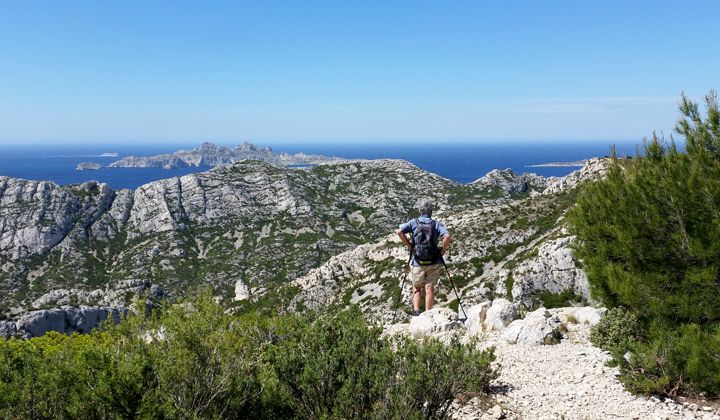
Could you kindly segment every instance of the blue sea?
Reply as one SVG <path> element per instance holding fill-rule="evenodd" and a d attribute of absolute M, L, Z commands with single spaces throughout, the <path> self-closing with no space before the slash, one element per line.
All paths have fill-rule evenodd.
<path fill-rule="evenodd" d="M 579 168 L 575 167 L 527 167 L 532 165 L 550 162 L 565 162 L 609 155 L 610 144 L 615 144 L 619 154 L 635 155 L 637 142 L 528 142 L 514 142 L 456 143 L 439 141 L 435 143 L 349 143 L 257 144 L 261 146 L 270 146 L 277 152 L 297 153 L 301 152 L 348 158 L 394 158 L 408 160 L 421 168 L 461 183 L 468 183 L 495 169 L 509 168 L 518 173 L 532 172 L 545 176 L 563 176 Z M 106 165 L 125 156 L 143 156 L 174 152 L 179 149 L 191 149 L 199 144 L 113 145 L 0 145 L 0 175 L 36 180 L 48 180 L 64 185 L 81 183 L 90 180 L 95 180 L 109 184 L 113 188 L 135 188 L 151 181 L 208 170 L 207 167 L 165 170 L 160 168 L 106 168 L 96 171 L 77 171 L 76 167 L 79 163 L 88 161 Z M 118 153 L 118 157 L 101 157 L 102 153 Z"/>

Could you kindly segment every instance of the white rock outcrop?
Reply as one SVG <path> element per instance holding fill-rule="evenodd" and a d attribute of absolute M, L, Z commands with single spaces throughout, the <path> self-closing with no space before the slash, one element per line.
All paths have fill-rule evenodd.
<path fill-rule="evenodd" d="M 240 301 L 248 299 L 251 297 L 251 293 L 250 289 L 242 280 L 238 280 L 235 285 L 235 294 L 234 301 Z"/>
<path fill-rule="evenodd" d="M 463 325 L 459 320 L 458 314 L 454 311 L 448 308 L 440 307 L 436 307 L 419 315 L 412 318 L 410 324 L 410 331 L 411 335 L 417 338 L 431 336 L 438 333 L 449 331 L 463 327 Z"/>
<path fill-rule="evenodd" d="M 532 306 L 532 299 L 539 291 L 548 291 L 555 294 L 570 290 L 587 301 L 591 301 L 588 278 L 573 255 L 570 247 L 574 239 L 573 235 L 549 240 L 538 245 L 538 255 L 520 263 L 511 273 L 513 277 L 512 296 L 514 301 L 523 303 L 527 306 Z"/>
<path fill-rule="evenodd" d="M 483 322 L 483 331 L 501 330 L 511 323 L 517 316 L 517 309 L 509 300 L 500 298 L 501 299 L 495 299 L 487 310 L 485 318 Z"/>
<path fill-rule="evenodd" d="M 28 338 L 41 336 L 50 331 L 62 333 L 70 333 L 74 332 L 87 333 L 98 326 L 103 321 L 111 317 L 116 324 L 127 311 L 126 307 L 64 307 L 29 312 L 21 316 L 14 324 L 14 332 L 5 335 L 14 335 Z M 5 326 L 5 331 L 11 331 L 13 327 Z"/>
<path fill-rule="evenodd" d="M 546 187 L 543 192 L 545 194 L 552 194 L 568 190 L 576 187 L 582 182 L 590 180 L 596 180 L 602 178 L 607 172 L 608 164 L 608 160 L 603 158 L 594 158 L 588 160 L 582 168 L 563 177 L 549 177 L 546 182 Z"/>
<path fill-rule="evenodd" d="M 492 306 L 492 301 L 486 301 L 479 304 L 475 305 L 471 307 L 467 310 L 467 319 L 465 323 L 469 335 L 476 335 L 480 334 L 483 330 L 483 324 L 487 315 L 488 309 Z"/>
<path fill-rule="evenodd" d="M 555 344 L 559 342 L 562 336 L 559 330 L 561 323 L 559 317 L 552 315 L 546 308 L 540 308 L 528 314 L 524 318 L 513 321 L 501 334 L 501 339 L 510 344 L 532 345 Z"/>

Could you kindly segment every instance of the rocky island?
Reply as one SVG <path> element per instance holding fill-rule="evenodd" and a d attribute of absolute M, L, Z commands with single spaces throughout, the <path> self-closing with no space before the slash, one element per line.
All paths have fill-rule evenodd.
<path fill-rule="evenodd" d="M 100 164 L 93 162 L 83 162 L 79 164 L 78 164 L 76 168 L 77 171 L 90 170 L 99 170 L 103 168 L 104 167 Z"/>
<path fill-rule="evenodd" d="M 187 150 L 180 150 L 173 153 L 153 156 L 128 156 L 112 163 L 108 167 L 140 168 L 151 167 L 169 169 L 187 167 L 200 167 L 204 166 L 211 167 L 222 165 L 231 164 L 245 160 L 255 160 L 267 162 L 276 166 L 307 165 L 340 161 L 344 159 L 319 155 L 299 153 L 292 155 L 285 153 L 276 153 L 269 147 L 261 147 L 245 142 L 233 148 L 215 145 L 209 142 L 205 142 L 195 149 Z"/>

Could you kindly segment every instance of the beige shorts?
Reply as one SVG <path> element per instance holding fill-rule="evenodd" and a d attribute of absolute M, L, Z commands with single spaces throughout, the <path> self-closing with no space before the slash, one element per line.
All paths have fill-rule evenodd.
<path fill-rule="evenodd" d="M 412 266 L 412 279 L 414 287 L 422 287 L 429 284 L 436 288 L 439 279 L 441 270 L 440 271 L 441 265 L 439 264 L 432 264 L 434 265 L 422 266 Z"/>

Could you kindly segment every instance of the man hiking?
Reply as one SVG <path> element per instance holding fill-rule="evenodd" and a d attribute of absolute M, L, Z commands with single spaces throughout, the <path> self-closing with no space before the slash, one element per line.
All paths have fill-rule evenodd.
<path fill-rule="evenodd" d="M 396 233 L 411 253 L 410 263 L 414 290 L 413 295 L 413 315 L 417 316 L 420 312 L 421 291 L 425 288 L 425 311 L 429 310 L 433 307 L 434 299 L 434 289 L 440 277 L 440 269 L 443 262 L 443 254 L 447 251 L 451 238 L 447 229 L 440 221 L 432 219 L 433 203 L 428 199 L 421 199 L 417 206 L 421 216 L 416 219 L 412 219 L 405 223 L 400 225 Z M 406 234 L 411 234 L 412 242 L 407 238 Z M 438 247 L 438 241 L 442 237 L 442 245 Z"/>

